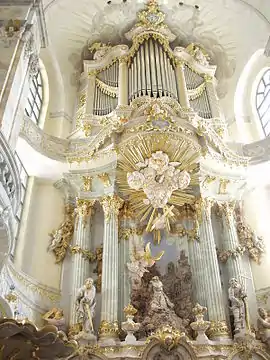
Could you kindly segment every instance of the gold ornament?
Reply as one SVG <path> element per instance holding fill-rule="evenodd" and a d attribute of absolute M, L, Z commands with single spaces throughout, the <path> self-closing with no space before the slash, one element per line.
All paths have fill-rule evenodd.
<path fill-rule="evenodd" d="M 147 340 L 150 341 L 154 339 L 159 341 L 160 345 L 168 351 L 170 351 L 174 349 L 178 344 L 181 338 L 186 338 L 186 337 L 185 333 L 182 333 L 178 330 L 171 327 L 172 326 L 165 325 L 158 329 L 154 334 L 150 336 Z"/>
<path fill-rule="evenodd" d="M 90 176 L 82 176 L 83 183 L 82 190 L 82 191 L 86 192 L 90 192 L 92 189 L 92 177 Z"/>
<path fill-rule="evenodd" d="M 49 235 L 51 237 L 50 242 L 50 246 L 49 244 L 48 250 L 54 253 L 56 259 L 56 263 L 59 263 L 63 261 L 66 255 L 66 253 L 72 240 L 74 231 L 74 206 L 68 203 L 65 207 L 65 211 L 64 216 L 65 218 L 63 223 L 59 226 L 57 230 L 52 231 Z"/>
<path fill-rule="evenodd" d="M 212 339 L 222 337 L 228 338 L 229 336 L 229 331 L 226 321 L 211 321 L 210 327 L 208 331 L 207 332 L 209 339 Z"/>
<path fill-rule="evenodd" d="M 119 329 L 117 321 L 113 322 L 109 322 L 105 320 L 104 320 L 100 322 L 99 333 L 100 337 L 114 337 L 114 338 L 119 336 Z"/>
<path fill-rule="evenodd" d="M 103 174 L 99 174 L 98 177 L 101 180 L 104 185 L 104 187 L 108 187 L 111 186 L 111 183 L 109 175 L 106 173 L 101 173 Z"/>
<path fill-rule="evenodd" d="M 77 215 L 77 219 L 76 223 L 78 227 L 79 218 L 80 220 L 81 218 L 84 227 L 86 226 L 87 220 L 91 215 L 92 209 L 94 205 L 96 200 L 92 200 L 78 199 L 77 197 L 75 212 Z"/>
<path fill-rule="evenodd" d="M 137 309 L 136 309 L 130 304 L 128 304 L 124 309 L 123 311 L 126 316 L 133 316 L 137 313 Z"/>
<path fill-rule="evenodd" d="M 109 221 L 111 217 L 111 215 L 115 215 L 118 219 L 119 212 L 121 207 L 123 206 L 124 202 L 118 195 L 114 194 L 112 195 L 106 196 L 102 198 L 101 202 L 104 212 L 106 222 L 107 221 Z"/>

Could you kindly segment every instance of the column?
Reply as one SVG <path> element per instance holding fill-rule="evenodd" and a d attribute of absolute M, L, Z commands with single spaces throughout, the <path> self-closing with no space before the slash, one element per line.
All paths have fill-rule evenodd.
<path fill-rule="evenodd" d="M 123 219 L 120 230 L 119 235 L 119 269 L 122 269 L 119 273 L 119 310 L 118 308 L 120 322 L 125 321 L 125 317 L 123 311 L 124 307 L 128 305 L 130 301 L 130 282 L 126 265 L 130 260 L 130 253 L 129 255 L 131 239 L 135 235 L 136 230 L 134 226 L 129 219 Z"/>
<path fill-rule="evenodd" d="M 189 240 L 188 245 L 189 252 L 190 258 L 190 262 L 192 273 L 192 277 L 194 300 L 203 306 L 207 306 L 205 291 L 204 282 L 205 282 L 204 275 L 204 265 L 202 257 L 202 251 L 201 253 L 200 243 L 198 240 L 194 239 L 193 241 Z"/>
<path fill-rule="evenodd" d="M 211 326 L 209 332 L 209 337 L 212 339 L 218 339 L 222 337 L 228 336 L 228 329 L 226 323 L 226 319 L 221 282 L 218 261 L 216 251 L 216 247 L 211 220 L 211 214 L 212 200 L 204 198 L 202 202 L 202 206 L 201 211 L 202 221 L 200 226 L 202 259 L 203 259 L 204 269 L 204 276 L 205 292 L 208 311 L 209 319 L 211 322 Z"/>
<path fill-rule="evenodd" d="M 205 75 L 204 80 L 205 78 L 206 85 L 206 89 L 210 105 L 212 116 L 212 118 L 220 118 L 220 111 L 218 99 L 215 88 L 214 81 L 216 79 L 208 75 Z"/>
<path fill-rule="evenodd" d="M 175 70 L 176 76 L 177 82 L 176 80 L 177 85 L 178 95 L 179 102 L 182 108 L 185 110 L 190 108 L 190 106 L 187 89 L 184 72 L 184 63 L 181 61 L 177 61 Z"/>
<path fill-rule="evenodd" d="M 77 323 L 75 308 L 75 304 L 78 291 L 79 288 L 83 285 L 85 280 L 90 276 L 90 264 L 88 259 L 83 255 L 81 250 L 90 250 L 91 237 L 90 228 L 92 209 L 96 200 L 89 200 L 77 199 L 77 202 L 75 211 L 76 215 L 74 235 L 73 239 L 72 254 L 72 276 L 71 285 L 72 293 L 71 291 L 70 314 L 70 325 L 73 326 Z"/>
<path fill-rule="evenodd" d="M 104 213 L 104 226 L 103 249 L 102 276 L 101 307 L 101 322 L 99 330 L 100 339 L 112 340 L 118 337 L 118 287 L 119 289 L 118 276 L 119 265 L 118 256 L 118 219 L 119 211 L 123 204 L 123 200 L 115 194 L 113 195 L 105 196 L 101 201 Z"/>
<path fill-rule="evenodd" d="M 88 83 L 87 88 L 86 107 L 86 114 L 89 115 L 93 115 L 94 101 L 95 88 L 96 74 L 95 72 L 92 72 L 88 74 Z"/>
<path fill-rule="evenodd" d="M 118 87 L 119 91 L 118 98 L 118 106 L 120 106 L 124 105 L 124 106 L 128 105 L 128 71 L 127 58 L 125 57 L 121 57 L 119 60 L 119 80 Z"/>
<path fill-rule="evenodd" d="M 235 202 L 226 202 L 221 205 L 223 226 L 224 228 L 224 249 L 234 253 L 236 255 L 232 255 L 228 257 L 227 263 L 228 279 L 237 278 L 242 284 L 242 278 L 243 272 L 241 254 L 237 253 L 236 249 L 239 245 L 238 237 L 236 228 L 234 220 L 234 208 Z"/>

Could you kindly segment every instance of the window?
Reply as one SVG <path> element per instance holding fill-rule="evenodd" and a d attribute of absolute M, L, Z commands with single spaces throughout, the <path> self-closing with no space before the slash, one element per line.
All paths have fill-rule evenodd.
<path fill-rule="evenodd" d="M 21 221 L 23 206 L 25 198 L 26 191 L 28 179 L 28 175 L 21 161 L 16 152 L 15 153 L 15 158 L 17 166 L 19 170 L 20 177 L 21 183 L 21 197 L 19 207 L 17 212 L 15 215 L 16 224 L 15 225 L 15 243 L 17 239 L 19 234 L 19 226 Z"/>
<path fill-rule="evenodd" d="M 261 79 L 258 86 L 256 96 L 256 106 L 262 127 L 265 136 L 269 136 L 270 134 L 270 69 L 268 69 L 264 74 Z"/>
<path fill-rule="evenodd" d="M 29 93 L 25 110 L 26 115 L 27 115 L 37 124 L 38 124 L 43 100 L 43 88 L 42 79 L 40 71 L 38 71 L 37 75 L 33 76 L 30 85 Z"/>

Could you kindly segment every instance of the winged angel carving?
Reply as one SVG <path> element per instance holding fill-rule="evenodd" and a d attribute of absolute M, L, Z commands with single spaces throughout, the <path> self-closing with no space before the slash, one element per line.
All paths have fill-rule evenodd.
<path fill-rule="evenodd" d="M 178 162 L 170 162 L 167 154 L 161 151 L 157 151 L 152 153 L 150 158 L 144 160 L 144 162 L 140 162 L 135 165 L 140 169 L 138 170 L 127 174 L 127 182 L 132 189 L 138 190 L 142 189 L 144 192 L 147 198 L 143 200 L 145 205 L 151 205 L 155 208 L 164 208 L 168 202 L 172 194 L 172 192 L 178 189 L 181 190 L 187 188 L 190 182 L 190 176 L 187 171 L 180 171 L 177 167 L 181 164 Z"/>
<path fill-rule="evenodd" d="M 151 255 L 151 251 L 150 242 L 146 244 L 145 249 L 142 249 L 138 250 L 135 246 L 130 254 L 130 258 L 131 262 L 126 264 L 129 271 L 129 274 L 131 281 L 132 288 L 137 288 L 139 287 L 141 283 L 141 279 L 146 271 L 147 272 L 148 272 L 147 268 L 152 267 L 155 263 L 155 262 L 160 260 L 164 253 L 164 251 L 161 251 L 157 256 L 153 256 Z"/>

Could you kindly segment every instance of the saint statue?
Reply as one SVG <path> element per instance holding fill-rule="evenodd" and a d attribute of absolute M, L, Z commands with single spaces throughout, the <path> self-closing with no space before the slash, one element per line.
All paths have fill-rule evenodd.
<path fill-rule="evenodd" d="M 82 327 L 82 331 L 86 333 L 94 333 L 93 322 L 93 318 L 95 314 L 96 300 L 96 289 L 93 283 L 93 278 L 89 278 L 85 280 L 84 285 L 79 289 L 76 301 L 76 310 L 78 322 Z"/>
<path fill-rule="evenodd" d="M 58 328 L 59 331 L 63 331 L 64 332 L 66 331 L 66 327 L 65 322 L 63 310 L 59 308 L 53 308 L 45 314 L 44 313 L 43 318 L 49 325 L 53 325 Z"/>
<path fill-rule="evenodd" d="M 161 325 L 165 323 L 179 330 L 184 331 L 184 327 L 183 322 L 181 318 L 177 316 L 174 310 L 174 305 L 165 293 L 163 289 L 163 285 L 158 276 L 154 276 L 150 282 L 151 300 L 147 306 L 146 317 L 143 319 L 142 324 L 145 328 L 147 333 L 157 330 Z"/>
<path fill-rule="evenodd" d="M 164 293 L 163 289 L 163 285 L 158 276 L 154 276 L 150 282 L 151 285 L 153 290 L 153 295 L 152 300 L 150 304 L 150 309 L 155 312 L 156 311 L 160 311 L 164 310 L 165 311 L 168 309 L 172 309 L 174 308 L 174 304 L 169 300 L 168 296 Z"/>
<path fill-rule="evenodd" d="M 259 309 L 258 307 L 258 316 L 259 314 L 258 321 L 258 326 L 259 336 L 262 342 L 268 343 L 270 346 L 270 317 L 265 309 L 260 307 Z"/>
<path fill-rule="evenodd" d="M 242 286 L 237 279 L 233 278 L 228 282 L 230 286 L 228 292 L 229 298 L 231 305 L 231 309 L 233 314 L 234 320 L 234 332 L 235 334 L 241 332 L 241 330 L 245 330 L 246 329 L 247 321 L 247 313 L 246 304 L 245 300 L 247 296 Z"/>

